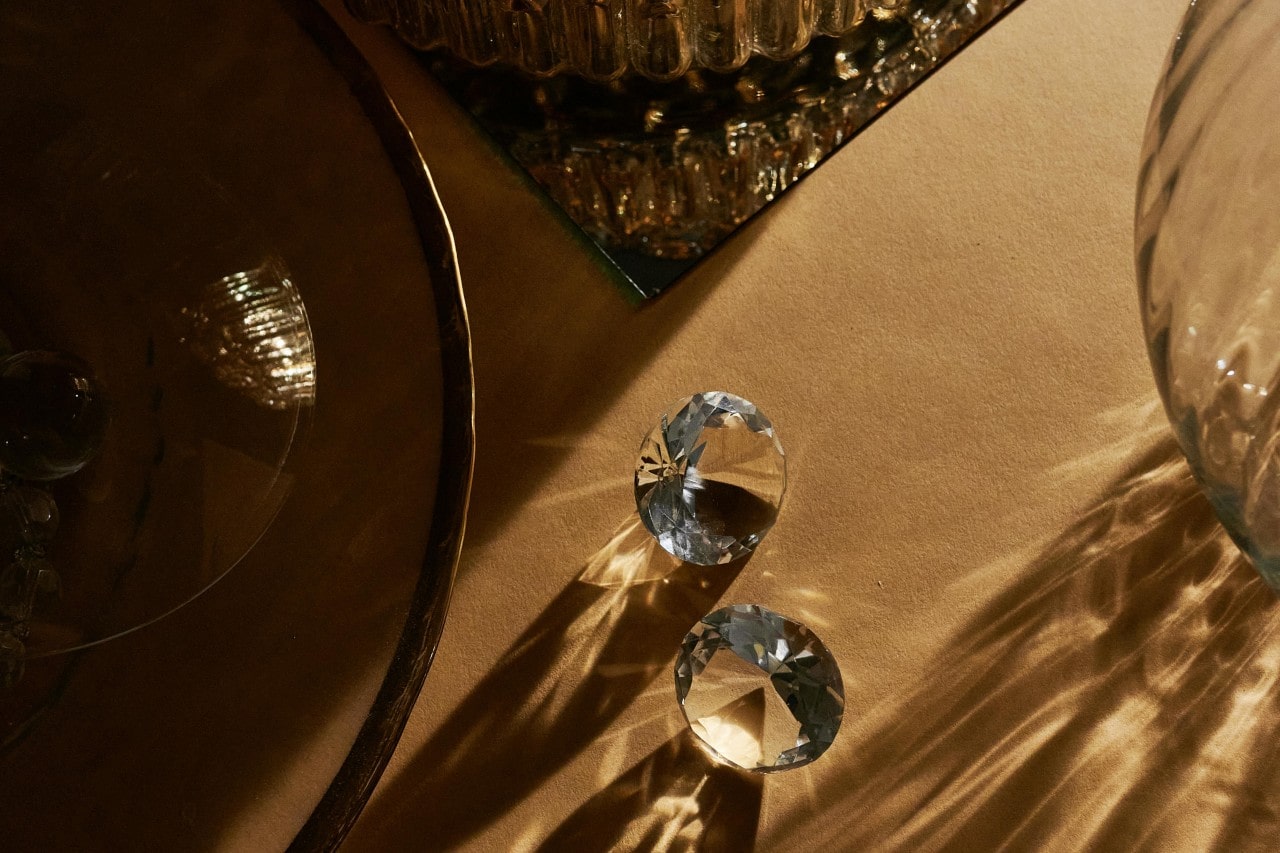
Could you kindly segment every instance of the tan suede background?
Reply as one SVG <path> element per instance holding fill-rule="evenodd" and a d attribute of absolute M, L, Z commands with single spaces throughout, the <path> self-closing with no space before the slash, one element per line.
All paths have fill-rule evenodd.
<path fill-rule="evenodd" d="M 1132 202 L 1148 101 L 1182 9 L 1181 1 L 1027 0 L 658 301 L 636 308 L 619 295 L 585 249 L 385 32 L 345 22 L 386 81 L 425 153 L 453 227 L 474 330 L 479 446 L 472 515 L 449 624 L 434 667 L 394 760 L 349 843 L 350 849 L 594 850 L 607 848 L 814 850 L 1246 849 L 1278 803 L 1268 760 L 1276 722 L 1266 628 L 1275 620 L 1270 595 L 1222 539 L 1170 446 L 1142 345 L 1132 264 Z M 632 526 L 631 466 L 641 436 L 676 397 L 715 387 L 747 396 L 772 417 L 789 456 L 790 486 L 779 523 L 745 567 L 677 571 L 664 582 L 606 589 L 578 578 L 624 558 L 663 564 Z M 683 737 L 669 673 L 679 639 L 700 615 L 723 603 L 760 603 L 807 622 L 840 658 L 848 696 L 844 730 L 825 758 L 802 770 L 757 779 L 712 769 Z"/>

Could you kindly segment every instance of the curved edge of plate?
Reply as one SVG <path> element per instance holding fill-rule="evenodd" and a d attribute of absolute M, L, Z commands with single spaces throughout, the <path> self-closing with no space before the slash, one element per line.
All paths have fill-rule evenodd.
<path fill-rule="evenodd" d="M 290 851 L 332 851 L 339 846 L 363 810 L 393 753 L 432 663 L 444 626 L 464 532 L 474 461 L 474 387 L 469 328 L 452 235 L 433 182 L 409 128 L 366 60 L 318 0 L 281 0 L 286 8 L 333 62 L 347 82 L 378 135 L 400 179 L 423 244 L 437 306 L 443 376 L 443 424 L 440 468 L 424 563 L 393 658 L 372 707 L 348 755 L 320 801 L 289 847 Z"/>

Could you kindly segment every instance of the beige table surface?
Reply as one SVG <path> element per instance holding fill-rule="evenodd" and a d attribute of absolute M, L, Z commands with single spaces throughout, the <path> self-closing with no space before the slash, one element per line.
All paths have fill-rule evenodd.
<path fill-rule="evenodd" d="M 354 851 L 465 849 L 966 850 L 1270 850 L 1277 830 L 1278 612 L 1270 595 L 1222 537 L 1167 439 L 1141 342 L 1132 268 L 1131 210 L 1141 135 L 1158 70 L 1181 12 L 1181 1 L 1028 0 L 662 298 L 639 308 L 625 302 L 587 252 L 386 34 L 346 23 L 384 78 L 423 148 L 453 226 L 473 325 L 478 406 L 478 463 L 468 538 L 445 638 L 402 743 L 347 847 Z M 609 587 L 585 582 L 626 565 L 663 565 L 633 525 L 630 470 L 640 438 L 663 407 L 681 395 L 719 387 L 753 399 L 773 418 L 789 455 L 790 487 L 779 523 L 746 566 L 677 570 L 664 581 Z M 809 623 L 840 659 L 848 697 L 843 731 L 828 754 L 811 767 L 763 778 L 712 769 L 686 741 L 669 671 L 680 639 L 700 615 L 724 603 L 761 603 Z"/>

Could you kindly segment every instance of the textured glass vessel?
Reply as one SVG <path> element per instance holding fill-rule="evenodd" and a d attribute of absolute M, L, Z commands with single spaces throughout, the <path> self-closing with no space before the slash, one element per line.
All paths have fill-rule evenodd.
<path fill-rule="evenodd" d="M 815 39 L 800 56 L 782 63 L 758 56 L 731 75 L 695 71 L 663 86 L 638 77 L 616 82 L 605 92 L 563 79 L 536 83 L 528 101 L 539 108 L 518 118 L 496 97 L 484 100 L 482 121 L 509 143 L 513 156 L 592 238 L 601 244 L 677 260 L 699 257 L 820 163 L 1003 10 L 1008 0 L 923 0 L 862 20 L 842 37 Z M 501 90 L 520 85 L 507 80 Z"/>
<path fill-rule="evenodd" d="M 409 43 L 424 50 L 429 70 L 647 297 L 659 291 L 811 170 L 1018 0 L 680 0 L 659 3 L 564 0 L 460 3 L 437 0 L 347 0 L 348 8 L 362 21 L 388 23 Z M 567 26 L 589 6 L 596 26 Z"/>
<path fill-rule="evenodd" d="M 904 4 L 899 0 L 465 0 L 347 0 L 347 8 L 365 22 L 389 23 L 403 39 L 418 48 L 445 47 L 469 62 L 484 66 L 501 60 L 538 76 L 570 72 L 598 81 L 609 81 L 632 71 L 654 80 L 673 80 L 695 67 L 724 72 L 741 68 L 754 53 L 781 60 L 798 54 L 815 35 L 841 35 L 854 27 L 868 14 L 889 14 Z"/>
<path fill-rule="evenodd" d="M 1280 4 L 1255 0 L 1198 0 L 1189 10 L 1170 53 L 1149 117 L 1138 189 L 1135 243 L 1144 328 L 1155 376 L 1182 449 L 1227 529 L 1273 587 L 1280 588 L 1280 100 Z"/>

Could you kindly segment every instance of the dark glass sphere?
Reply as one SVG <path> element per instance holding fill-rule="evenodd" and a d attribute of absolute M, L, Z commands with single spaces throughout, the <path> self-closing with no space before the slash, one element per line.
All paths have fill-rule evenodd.
<path fill-rule="evenodd" d="M 12 355 L 0 362 L 0 469 L 19 478 L 41 481 L 53 480 L 75 473 L 93 459 L 100 449 L 109 422 L 105 396 L 91 368 L 76 356 L 60 352 L 31 350 Z"/>

